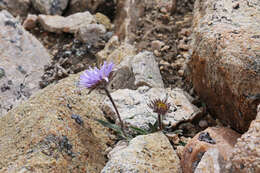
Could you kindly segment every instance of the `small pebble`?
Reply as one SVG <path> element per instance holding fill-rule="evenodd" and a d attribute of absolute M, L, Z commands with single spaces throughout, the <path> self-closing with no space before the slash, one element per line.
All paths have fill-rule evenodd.
<path fill-rule="evenodd" d="M 208 127 L 208 124 L 206 120 L 200 120 L 199 122 L 199 126 L 202 128 L 204 128 Z"/>

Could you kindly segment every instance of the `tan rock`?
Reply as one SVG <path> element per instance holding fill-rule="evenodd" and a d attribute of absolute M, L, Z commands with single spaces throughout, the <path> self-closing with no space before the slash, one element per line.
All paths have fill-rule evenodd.
<path fill-rule="evenodd" d="M 29 14 L 23 23 L 23 27 L 27 30 L 33 29 L 36 25 L 38 20 L 38 16 L 37 15 L 33 15 Z"/>
<path fill-rule="evenodd" d="M 197 166 L 200 162 L 205 152 L 207 152 L 209 149 L 216 148 L 220 154 L 219 157 L 222 161 L 220 162 L 223 163 L 227 162 L 231 155 L 231 152 L 233 149 L 237 139 L 240 135 L 234 131 L 228 128 L 223 128 L 211 127 L 198 134 L 190 140 L 188 144 L 185 146 L 183 154 L 181 157 L 181 165 L 184 173 L 190 173 L 194 172 Z"/>
<path fill-rule="evenodd" d="M 79 28 L 87 26 L 89 24 L 96 23 L 94 16 L 92 16 L 87 10 L 86 12 L 80 13 L 76 13 L 67 17 L 64 17 L 56 15 L 55 16 L 49 15 L 39 15 L 39 21 L 42 26 L 46 31 L 58 33 L 66 32 L 70 33 L 74 33 L 78 32 Z"/>
<path fill-rule="evenodd" d="M 96 20 L 99 24 L 101 24 L 105 26 L 107 30 L 109 30 L 113 27 L 112 26 L 110 19 L 108 17 L 101 13 L 96 13 L 94 16 Z"/>
<path fill-rule="evenodd" d="M 127 43 L 120 43 L 117 36 L 113 36 L 106 45 L 104 49 L 97 53 L 98 64 L 99 63 L 101 63 L 106 60 L 107 61 L 112 61 L 116 64 L 118 64 L 124 59 L 128 56 L 132 56 L 136 55 L 136 52 L 135 47 Z"/>
<path fill-rule="evenodd" d="M 0 118 L 0 173 L 32 172 L 100 172 L 105 165 L 106 161 L 105 152 L 109 145 L 113 144 L 112 138 L 107 129 L 95 121 L 95 119 L 103 119 L 103 112 L 97 107 L 104 98 L 94 91 L 88 96 L 87 91 L 76 88 L 75 83 L 79 78 L 79 73 L 60 81 L 55 85 L 50 85 L 32 97 L 26 102 L 15 108 L 7 114 Z"/>
<path fill-rule="evenodd" d="M 116 172 L 135 173 L 137 172 L 142 173 L 150 172 L 148 173 L 181 173 L 180 162 L 178 157 L 167 138 L 163 133 L 159 132 L 151 134 L 139 136 L 131 140 L 129 144 L 126 148 L 121 148 L 115 152 L 113 152 L 109 161 L 101 172 L 104 173 L 114 173 Z"/>
<path fill-rule="evenodd" d="M 260 42 L 259 38 L 260 32 L 260 10 L 259 12 L 260 1 L 249 2 L 241 0 L 234 2 L 231 0 L 206 0 L 204 1 L 196 1 L 194 9 L 193 28 L 193 43 L 191 60 L 189 64 L 191 71 L 191 78 L 195 89 L 199 95 L 206 103 L 211 112 L 225 123 L 230 125 L 235 129 L 241 132 L 247 131 L 251 121 L 255 119 L 256 113 L 256 108 L 260 101 L 259 97 L 260 89 Z M 233 7 L 234 3 L 239 3 L 239 8 L 235 9 Z"/>
<path fill-rule="evenodd" d="M 260 172 L 260 120 L 260 104 L 258 107 L 258 113 L 256 118 L 251 124 L 248 131 L 239 138 L 237 143 L 236 144 L 233 152 L 231 157 L 232 167 L 230 168 L 230 172 L 233 173 L 256 173 Z"/>

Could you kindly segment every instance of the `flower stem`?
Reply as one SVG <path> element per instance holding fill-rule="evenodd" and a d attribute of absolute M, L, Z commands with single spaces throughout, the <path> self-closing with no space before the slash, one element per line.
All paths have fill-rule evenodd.
<path fill-rule="evenodd" d="M 163 126 L 161 118 L 161 114 L 158 114 L 158 122 L 159 130 L 163 130 Z"/>
<path fill-rule="evenodd" d="M 110 93 L 106 87 L 104 87 L 104 89 L 112 104 L 115 110 L 117 115 L 120 122 L 121 129 L 124 135 L 126 136 L 126 134 L 124 130 L 124 124 L 119 113 L 117 108 Z"/>

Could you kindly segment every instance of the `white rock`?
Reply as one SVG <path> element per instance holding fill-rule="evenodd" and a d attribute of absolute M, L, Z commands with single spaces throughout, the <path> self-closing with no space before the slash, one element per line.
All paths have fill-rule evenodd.
<path fill-rule="evenodd" d="M 83 13 L 76 13 L 67 17 L 46 15 L 39 15 L 39 21 L 40 23 L 46 31 L 58 33 L 66 32 L 71 33 L 75 33 L 79 31 L 79 28 L 84 27 L 85 27 L 88 25 L 96 22 L 95 18 L 87 11 Z"/>
<path fill-rule="evenodd" d="M 159 133 L 155 133 L 147 135 L 139 136 L 131 140 L 129 144 L 126 148 L 121 148 L 112 154 L 110 160 L 106 165 L 101 172 L 104 173 L 113 173 L 117 172 L 132 173 L 143 173 L 147 172 L 152 173 L 181 173 L 180 162 L 178 157 L 167 138 L 163 133 L 157 132 Z"/>
<path fill-rule="evenodd" d="M 4 71 L 5 75 L 0 78 L 0 85 L 1 89 L 0 100 L 0 115 L 4 115 L 7 111 L 18 104 L 21 100 L 25 100 L 34 93 L 39 90 L 39 82 L 43 73 L 43 69 L 44 65 L 47 65 L 51 58 L 47 51 L 36 38 L 26 31 L 21 25 L 11 14 L 4 10 L 0 12 L 0 68 Z"/>

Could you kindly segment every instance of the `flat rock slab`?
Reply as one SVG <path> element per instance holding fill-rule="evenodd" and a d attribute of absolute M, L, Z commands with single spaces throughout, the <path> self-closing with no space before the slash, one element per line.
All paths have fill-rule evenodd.
<path fill-rule="evenodd" d="M 0 71 L 0 115 L 4 115 L 7 111 L 11 109 L 18 104 L 21 100 L 25 100 L 31 96 L 34 93 L 39 90 L 38 82 L 39 82 L 43 73 L 44 65 L 47 65 L 50 60 L 50 56 L 47 51 L 36 38 L 26 31 L 14 17 L 8 12 L 4 10 L 0 12 Z"/>
<path fill-rule="evenodd" d="M 161 88 L 140 87 L 136 90 L 124 89 L 120 89 L 112 93 L 112 96 L 123 120 L 128 124 L 141 128 L 148 129 L 148 123 L 155 123 L 157 116 L 147 105 L 151 100 L 159 98 L 164 99 L 168 94 L 168 101 L 171 105 L 171 112 L 166 114 L 163 121 L 164 125 L 170 128 L 171 127 L 175 126 L 179 123 L 183 121 L 191 120 L 195 117 L 200 114 L 200 110 L 195 106 L 191 104 L 187 96 L 183 90 L 177 88 L 172 90 L 168 90 Z M 115 121 L 117 119 L 116 115 L 113 113 L 114 109 L 108 98 L 106 98 L 104 103 L 108 106 L 104 110 L 108 113 L 106 114 L 110 114 Z"/>
<path fill-rule="evenodd" d="M 81 91 L 76 87 L 76 83 L 79 79 L 79 73 L 60 81 L 55 85 L 50 85 L 37 93 L 28 100 L 22 104 L 10 111 L 4 116 L 0 117 L 0 173 L 13 173 L 24 172 L 28 173 L 43 172 L 89 172 L 94 173 L 102 170 L 107 160 L 105 154 L 106 147 L 113 145 L 114 136 L 110 134 L 109 130 L 98 123 L 95 119 L 104 119 L 103 112 L 96 106 L 103 100 L 102 96 L 94 91 L 88 95 L 86 91 Z"/>
<path fill-rule="evenodd" d="M 56 15 L 55 16 L 49 15 L 39 15 L 39 19 L 38 17 L 40 23 L 46 31 L 58 33 L 66 32 L 76 34 L 74 33 L 78 32 L 80 27 L 85 27 L 89 24 L 96 23 L 96 21 L 95 17 L 91 15 L 87 10 L 86 12 L 78 13 L 76 13 L 67 17 L 64 17 Z"/>
<path fill-rule="evenodd" d="M 191 60 L 189 64 L 191 71 L 191 78 L 195 89 L 198 94 L 207 104 L 209 110 L 223 122 L 231 126 L 238 131 L 243 132 L 247 131 L 251 121 L 255 119 L 257 106 L 260 102 L 260 23 L 260 1 L 255 0 L 249 1 L 239 0 L 235 1 L 231 0 L 204 0 L 202 1 L 196 1 L 194 8 L 193 29 L 193 40 Z"/>
<path fill-rule="evenodd" d="M 117 172 L 134 173 L 147 173 L 145 172 L 154 173 L 181 173 L 180 162 L 178 157 L 167 138 L 163 133 L 157 132 L 159 133 L 155 133 L 147 135 L 139 136 L 131 140 L 129 144 L 126 148 L 121 148 L 112 154 L 110 159 L 106 165 L 100 173 L 113 173 Z"/>

